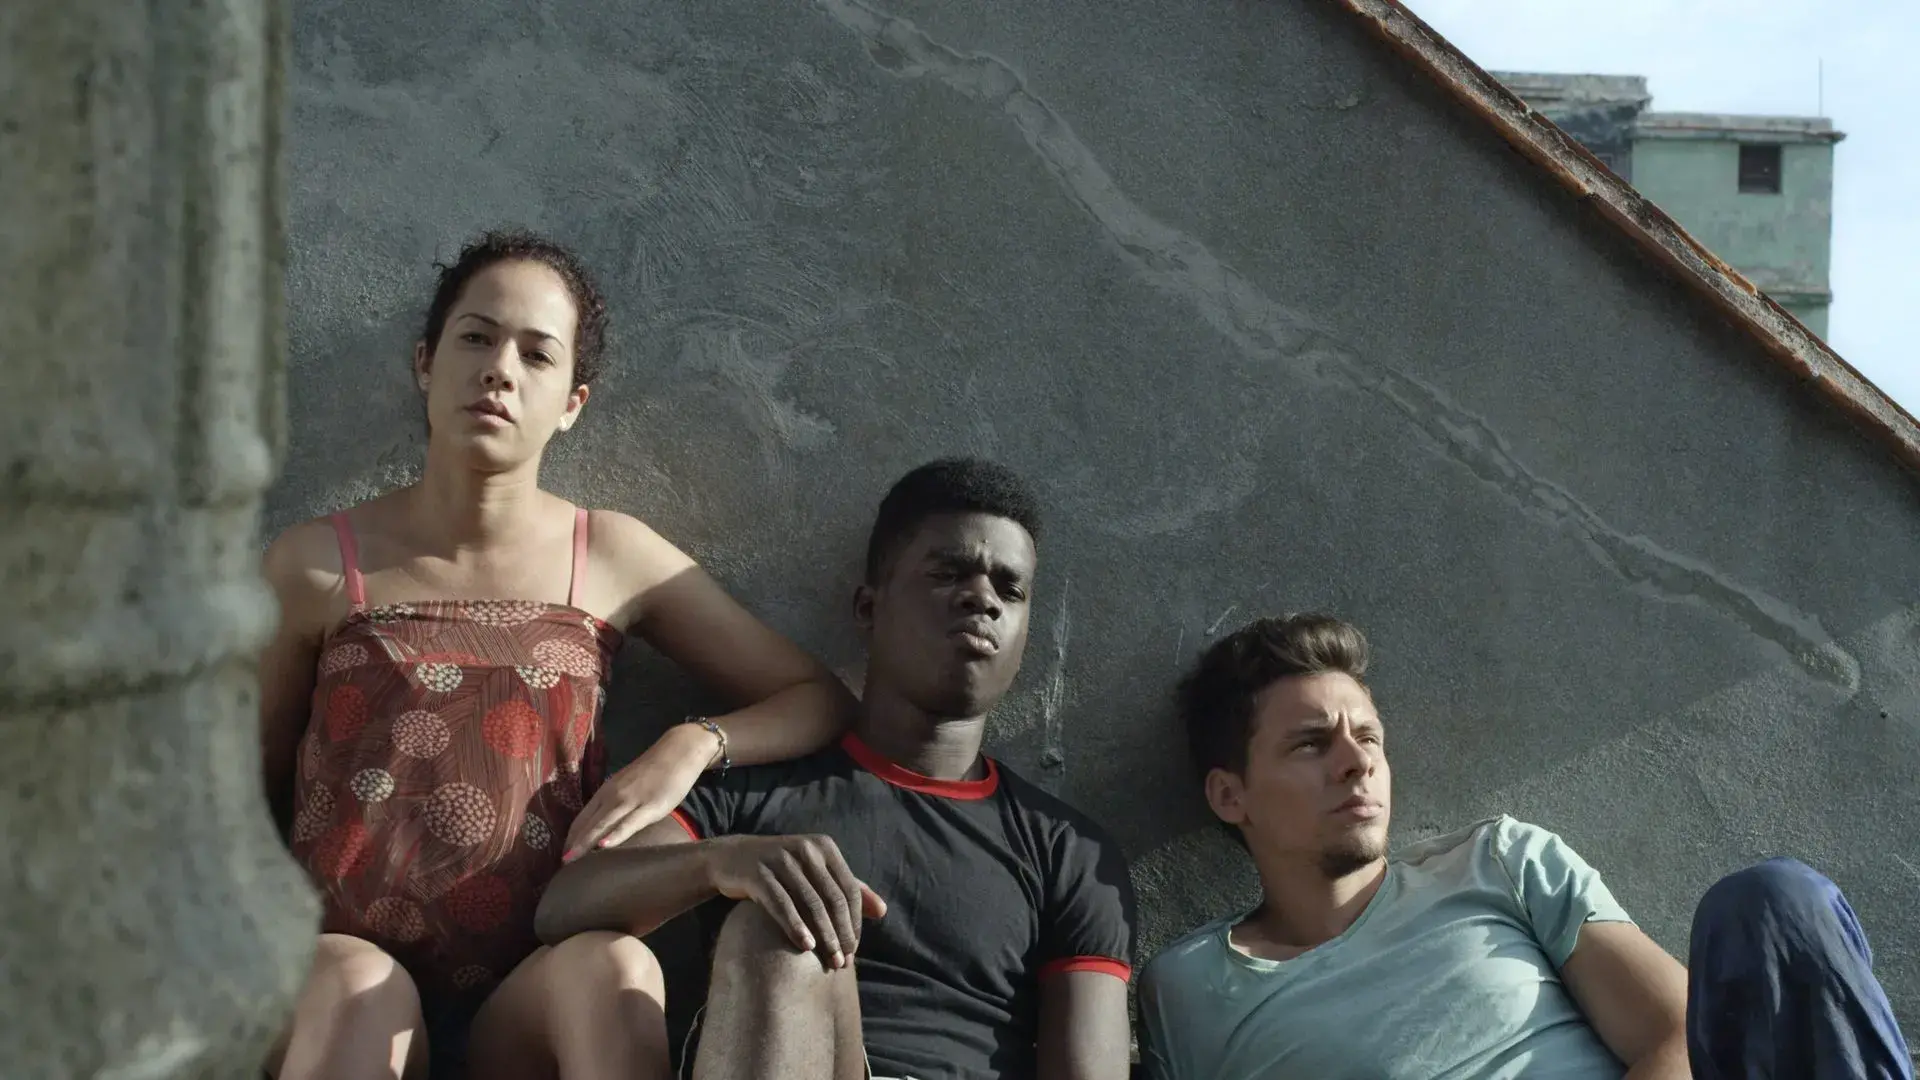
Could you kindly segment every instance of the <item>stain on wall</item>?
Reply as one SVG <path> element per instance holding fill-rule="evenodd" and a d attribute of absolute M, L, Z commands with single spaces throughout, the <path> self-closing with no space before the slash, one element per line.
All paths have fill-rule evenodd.
<path fill-rule="evenodd" d="M 1025 674 L 992 733 L 1003 759 L 1107 821 L 1135 857 L 1149 948 L 1249 894 L 1241 857 L 1209 828 L 1169 712 L 1172 681 L 1199 650 L 1255 614 L 1323 607 L 1359 621 L 1377 640 L 1377 690 L 1392 734 L 1403 842 L 1504 810 L 1563 832 L 1668 948 L 1683 952 L 1690 904 L 1717 874 L 1777 852 L 1822 865 L 1855 897 L 1903 1017 L 1920 1015 L 1920 920 L 1912 906 L 1920 815 L 1906 776 L 1920 756 L 1920 489 L 1866 441 L 1330 5 L 967 0 L 500 3 L 403 12 L 354 0 L 309 0 L 296 12 L 292 192 L 290 455 L 266 516 L 270 529 L 335 508 L 414 475 L 423 440 L 405 359 L 439 259 L 485 226 L 525 223 L 578 246 L 606 279 L 615 318 L 614 362 L 581 424 L 554 444 L 547 480 L 568 497 L 637 514 L 690 550 L 755 609 L 841 670 L 859 665 L 848 609 L 869 516 L 892 478 L 940 453 L 986 453 L 1030 475 L 1051 511 Z M 615 681 L 609 723 L 627 753 L 698 700 L 684 678 L 636 645 Z"/>

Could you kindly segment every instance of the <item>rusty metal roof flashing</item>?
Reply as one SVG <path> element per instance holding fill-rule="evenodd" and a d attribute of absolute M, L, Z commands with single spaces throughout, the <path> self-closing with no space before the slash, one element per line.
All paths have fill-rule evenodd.
<path fill-rule="evenodd" d="M 1828 345 L 1743 276 L 1704 248 L 1661 210 L 1601 163 L 1594 155 L 1453 46 L 1398 0 L 1331 0 L 1360 19 L 1369 31 L 1432 79 L 1453 98 L 1491 124 L 1506 141 L 1574 195 L 1592 205 L 1640 249 L 1760 345 L 1767 355 L 1860 425 L 1869 436 L 1891 451 L 1910 471 L 1920 476 L 1920 422 L 1839 356 Z"/>

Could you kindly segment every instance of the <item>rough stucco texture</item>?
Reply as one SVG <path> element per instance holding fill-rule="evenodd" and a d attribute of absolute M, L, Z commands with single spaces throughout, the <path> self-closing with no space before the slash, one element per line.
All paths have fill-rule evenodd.
<path fill-rule="evenodd" d="M 618 365 L 550 459 L 549 483 L 570 497 L 637 513 L 689 549 L 764 616 L 842 668 L 859 659 L 845 611 L 869 514 L 890 480 L 942 452 L 988 453 L 1024 470 L 1052 511 L 1027 672 L 993 732 L 997 753 L 1107 821 L 1136 859 L 1149 947 L 1248 895 L 1245 867 L 1207 827 L 1166 704 L 1174 677 L 1206 642 L 1256 613 L 1331 608 L 1371 630 L 1398 780 L 1396 834 L 1402 842 L 1504 810 L 1563 832 L 1668 948 L 1684 952 L 1692 902 L 1719 873 L 1785 852 L 1822 866 L 1857 900 L 1903 1016 L 1920 1024 L 1920 805 L 1907 792 L 1920 747 L 1920 498 L 1906 476 L 1578 206 L 1329 5 L 963 0 L 576 4 L 482 2 L 442 13 L 313 0 L 297 8 L 291 212 L 292 453 L 267 515 L 274 528 L 348 503 L 410 476 L 422 442 L 404 360 L 436 259 L 481 227 L 522 222 L 578 244 L 605 273 L 619 324 Z M 616 686 L 609 724 L 627 753 L 694 699 L 683 678 L 637 648 Z"/>
<path fill-rule="evenodd" d="M 276 1 L 133 7 L 111 0 L 0 4 L 0 335 L 6 366 L 0 405 L 0 759 L 0 1073 L 11 1079 L 179 1080 L 253 1076 L 287 1015 L 312 957 L 320 905 L 272 829 L 260 789 L 257 681 L 253 661 L 273 630 L 275 608 L 251 542 L 281 429 L 279 154 L 283 137 L 286 9 Z"/>

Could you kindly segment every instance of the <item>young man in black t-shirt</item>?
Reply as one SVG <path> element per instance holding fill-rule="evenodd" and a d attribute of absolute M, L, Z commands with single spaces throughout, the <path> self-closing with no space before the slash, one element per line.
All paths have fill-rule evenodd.
<path fill-rule="evenodd" d="M 719 935 L 694 1076 L 700 1080 L 855 1079 L 871 1073 L 920 1080 L 1124 1080 L 1130 1067 L 1127 1007 L 1134 908 L 1123 854 L 1089 819 L 980 753 L 986 718 L 1019 669 L 1026 642 L 1038 520 L 1036 502 L 1019 478 L 999 466 L 969 460 L 936 462 L 904 476 L 880 505 L 855 606 L 870 652 L 861 709 L 842 743 L 794 763 L 729 770 L 696 788 L 679 810 L 618 848 L 589 854 L 560 872 L 541 901 L 537 928 L 550 943 L 590 929 L 642 934 L 716 895 L 739 900 Z"/>

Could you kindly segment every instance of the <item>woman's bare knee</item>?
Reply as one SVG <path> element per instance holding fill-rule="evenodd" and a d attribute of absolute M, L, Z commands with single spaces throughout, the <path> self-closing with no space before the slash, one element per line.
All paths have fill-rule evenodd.
<path fill-rule="evenodd" d="M 651 950 L 638 939 L 622 933 L 580 934 L 535 953 L 509 976 L 486 1002 L 474 1024 L 471 1076 L 476 1080 L 558 1077 L 562 1080 L 638 1079 L 670 1076 L 664 1008 L 664 976 Z"/>
<path fill-rule="evenodd" d="M 402 1005 L 417 1014 L 419 1010 L 418 991 L 410 975 L 392 956 L 370 942 L 346 935 L 322 934 L 303 998 L 311 994 L 325 995 L 329 1000 L 349 1001 L 372 998 Z"/>
<path fill-rule="evenodd" d="M 637 990 L 664 1002 L 664 977 L 660 964 L 650 948 L 638 938 L 624 933 L 595 931 L 575 935 L 552 947 L 548 963 L 552 970 L 550 981 L 556 993 L 571 993 L 576 991 L 597 992 L 604 990 Z"/>
<path fill-rule="evenodd" d="M 382 1033 L 419 1029 L 423 1023 L 422 1003 L 415 982 L 400 963 L 379 947 L 358 938 L 323 934 L 306 992 L 302 994 L 299 1014 L 321 1019 L 344 1032 L 375 1031 Z"/>
<path fill-rule="evenodd" d="M 418 1070 L 425 1057 L 421 1002 L 413 979 L 394 958 L 370 942 L 346 935 L 323 934 L 318 941 L 312 965 L 286 1032 L 267 1063 L 268 1073 L 289 1078 L 336 1073 L 340 1061 L 387 1061 L 397 1056 L 409 1075 Z"/>

